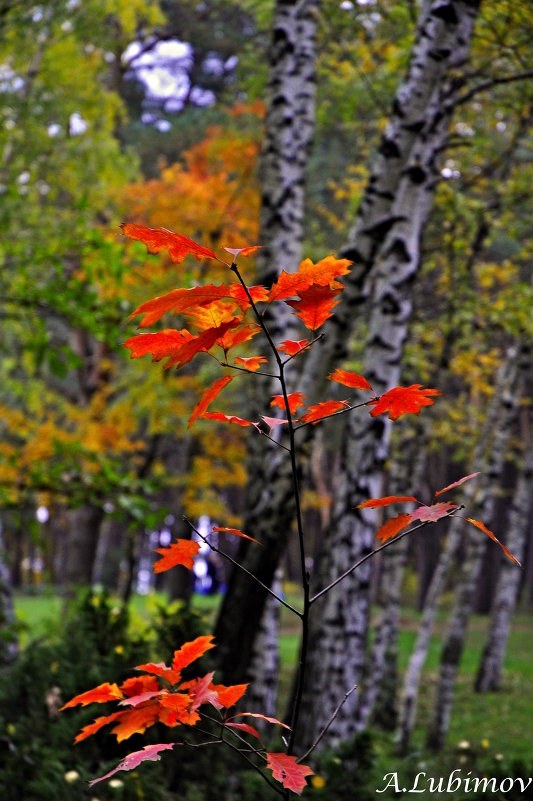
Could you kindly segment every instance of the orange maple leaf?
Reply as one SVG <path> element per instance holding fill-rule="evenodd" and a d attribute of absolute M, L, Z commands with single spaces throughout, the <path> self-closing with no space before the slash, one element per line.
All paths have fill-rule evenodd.
<path fill-rule="evenodd" d="M 191 254 L 198 260 L 205 258 L 210 258 L 221 261 L 211 249 L 202 246 L 190 239 L 182 235 L 174 233 L 164 228 L 157 228 L 153 229 L 142 225 L 131 223 L 122 223 L 121 228 L 124 235 L 128 238 L 145 243 L 148 253 L 153 254 L 166 250 L 173 262 L 182 262 L 187 255 Z"/>
<path fill-rule="evenodd" d="M 105 682 L 90 690 L 76 696 L 62 706 L 60 711 L 79 705 L 85 706 L 91 703 L 104 703 L 108 701 L 120 699 L 124 697 L 122 692 L 116 683 Z"/>
<path fill-rule="evenodd" d="M 340 291 L 345 287 L 335 279 L 350 272 L 351 261 L 344 259 L 337 259 L 332 254 L 315 264 L 309 259 L 304 259 L 295 273 L 282 272 L 270 290 L 269 297 L 270 301 L 283 300 L 290 297 L 301 296 L 301 293 L 313 285 L 321 286 Z"/>
<path fill-rule="evenodd" d="M 369 401 L 367 405 L 372 405 L 375 407 L 370 411 L 370 415 L 374 417 L 388 412 L 391 420 L 396 420 L 403 415 L 408 414 L 419 414 L 421 407 L 432 405 L 435 401 L 429 396 L 434 396 L 443 394 L 439 390 L 430 388 L 420 389 L 421 384 L 414 384 L 407 387 L 398 386 L 384 393 L 381 397 Z"/>
<path fill-rule="evenodd" d="M 296 757 L 283 753 L 267 753 L 267 766 L 272 772 L 274 779 L 281 782 L 282 786 L 300 795 L 306 784 L 306 776 L 315 774 L 309 767 L 298 763 Z"/>
<path fill-rule="evenodd" d="M 306 423 L 311 423 L 315 424 L 322 419 L 331 415 L 345 407 L 349 406 L 349 402 L 345 400 L 343 401 L 328 400 L 308 407 L 308 411 L 299 419 L 299 422 Z"/>
<path fill-rule="evenodd" d="M 146 730 L 157 722 L 159 715 L 159 703 L 156 701 L 148 701 L 143 705 L 121 712 L 117 717 L 118 723 L 111 731 L 116 736 L 118 743 L 130 737 L 134 734 L 143 734 Z"/>
<path fill-rule="evenodd" d="M 450 511 L 459 508 L 456 504 L 445 502 L 440 502 L 429 506 L 423 505 L 419 507 L 411 514 L 412 521 L 429 522 L 435 522 L 448 515 Z"/>
<path fill-rule="evenodd" d="M 245 369 L 251 372 L 256 372 L 262 364 L 269 362 L 266 357 L 258 355 L 259 356 L 245 357 L 235 357 L 235 363 L 241 365 Z"/>
<path fill-rule="evenodd" d="M 372 391 L 372 388 L 369 382 L 363 376 L 351 371 L 347 371 L 337 368 L 336 370 L 328 375 L 328 379 L 348 387 L 353 388 Z"/>
<path fill-rule="evenodd" d="M 224 301 L 238 305 L 238 301 L 232 298 L 230 286 L 209 284 L 209 285 L 175 289 L 164 295 L 153 298 L 143 303 L 130 315 L 130 319 L 140 315 L 144 315 L 138 327 L 147 327 L 159 320 L 166 312 L 181 313 L 189 313 L 217 302 Z"/>
<path fill-rule="evenodd" d="M 157 744 L 145 746 L 143 749 L 129 754 L 112 770 L 100 777 L 89 782 L 89 786 L 93 786 L 96 783 L 106 779 L 118 772 L 123 770 L 127 771 L 136 768 L 141 763 L 148 760 L 152 761 L 156 761 L 160 760 L 160 751 L 167 750 L 174 748 L 175 743 L 166 743 L 164 744 Z"/>
<path fill-rule="evenodd" d="M 233 380 L 233 376 L 225 376 L 215 381 L 202 395 L 200 399 L 194 408 L 188 423 L 189 428 L 199 417 L 203 417 L 209 406 L 222 390 L 226 386 Z"/>
<path fill-rule="evenodd" d="M 155 549 L 156 553 L 160 554 L 163 558 L 153 564 L 154 573 L 160 573 L 168 570 L 178 565 L 182 565 L 188 569 L 192 569 L 194 562 L 194 558 L 197 554 L 199 549 L 199 543 L 191 540 L 183 539 L 178 538 L 176 542 L 165 548 Z"/>
<path fill-rule="evenodd" d="M 489 530 L 483 522 L 468 517 L 464 518 L 473 525 L 482 531 L 501 547 L 504 552 L 509 559 L 515 564 L 521 568 L 521 564 L 519 561 L 496 537 L 493 532 Z"/>
<path fill-rule="evenodd" d="M 383 543 L 396 536 L 401 531 L 409 525 L 412 519 L 411 514 L 399 514 L 399 515 L 386 521 L 377 532 L 376 537 L 378 539 Z"/>
<path fill-rule="evenodd" d="M 436 497 L 448 491 L 449 490 L 459 486 L 471 479 L 481 474 L 478 472 L 476 472 L 465 476 L 440 490 L 435 492 L 435 497 Z"/>
<path fill-rule="evenodd" d="M 299 392 L 295 392 L 288 394 L 287 398 L 290 412 L 293 415 L 299 407 L 305 405 L 303 399 L 307 397 Z M 274 395 L 270 404 L 271 407 L 277 407 L 285 411 L 286 410 L 284 395 Z"/>
<path fill-rule="evenodd" d="M 203 635 L 198 637 L 194 640 L 186 643 L 179 649 L 174 652 L 172 666 L 172 670 L 176 671 L 180 671 L 191 663 L 199 658 L 209 650 L 215 647 L 212 641 L 214 639 L 213 635 Z"/>
<path fill-rule="evenodd" d="M 222 422 L 226 422 L 231 423 L 244 427 L 255 425 L 252 421 L 247 420 L 234 415 L 226 415 L 220 412 L 207 412 L 204 414 L 204 418 L 211 419 Z"/>
<path fill-rule="evenodd" d="M 277 346 L 277 350 L 285 352 L 288 356 L 292 356 L 299 352 L 305 348 L 309 341 L 308 339 L 303 339 L 298 341 L 292 340 L 284 340 L 281 344 Z"/>
<path fill-rule="evenodd" d="M 416 498 L 412 496 L 385 496 L 381 498 L 370 499 L 358 505 L 356 508 L 375 508 L 399 502 L 417 502 Z"/>
<path fill-rule="evenodd" d="M 74 743 L 76 744 L 82 741 L 88 737 L 94 734 L 106 725 L 116 720 L 122 713 L 120 712 L 116 712 L 109 715 L 96 718 L 92 723 L 85 726 L 82 729 L 74 739 Z"/>
<path fill-rule="evenodd" d="M 243 684 L 227 686 L 221 684 L 219 685 L 212 685 L 212 689 L 216 691 L 218 695 L 218 699 L 222 707 L 226 708 L 226 709 L 236 704 L 246 692 L 248 684 Z"/>
<path fill-rule="evenodd" d="M 229 527 L 213 526 L 213 532 L 217 532 L 226 533 L 241 537 L 252 541 L 257 543 L 258 541 L 252 537 L 244 533 L 238 529 Z"/>
<path fill-rule="evenodd" d="M 226 355 L 229 350 L 242 343 L 249 340 L 258 334 L 261 330 L 259 325 L 255 324 L 250 324 L 241 327 L 237 330 L 232 330 L 228 331 L 219 339 L 217 339 L 216 344 L 222 348 Z"/>
<path fill-rule="evenodd" d="M 313 284 L 306 289 L 299 291 L 299 300 L 286 300 L 285 302 L 295 310 L 295 314 L 300 318 L 306 327 L 313 331 L 320 327 L 328 318 L 332 316 L 332 310 L 339 300 L 338 296 L 341 290 L 339 289 L 332 289 L 328 286 L 324 286 Z"/>

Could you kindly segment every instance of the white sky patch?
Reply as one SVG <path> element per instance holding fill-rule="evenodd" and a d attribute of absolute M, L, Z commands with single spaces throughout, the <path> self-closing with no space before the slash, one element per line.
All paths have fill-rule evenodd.
<path fill-rule="evenodd" d="M 41 523 L 46 523 L 49 518 L 49 511 L 47 507 L 43 506 L 39 506 L 36 511 L 36 519 Z"/>
<path fill-rule="evenodd" d="M 77 111 L 70 115 L 69 122 L 69 132 L 71 136 L 78 136 L 84 134 L 87 130 L 88 124 Z"/>
<path fill-rule="evenodd" d="M 49 125 L 47 130 L 50 137 L 54 137 L 58 136 L 61 132 L 61 127 L 58 123 L 53 123 Z"/>
<path fill-rule="evenodd" d="M 180 103 L 178 110 L 182 107 L 184 100 L 190 89 L 189 72 L 193 64 L 193 58 L 192 49 L 189 44 L 176 40 L 170 40 L 156 43 L 148 52 L 143 52 L 143 45 L 139 42 L 132 42 L 122 55 L 122 62 L 130 66 L 130 71 L 144 84 L 148 98 L 164 100 L 172 100 Z"/>

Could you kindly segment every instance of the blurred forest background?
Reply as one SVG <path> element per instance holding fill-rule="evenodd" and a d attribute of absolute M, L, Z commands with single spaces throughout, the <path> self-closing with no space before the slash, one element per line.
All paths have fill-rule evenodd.
<path fill-rule="evenodd" d="M 199 526 L 241 526 L 265 546 L 241 546 L 238 558 L 267 583 L 278 582 L 288 597 L 298 600 L 299 565 L 284 460 L 236 426 L 200 421 L 188 432 L 187 421 L 200 393 L 221 373 L 208 356 L 177 374 L 129 357 L 121 343 L 135 332 L 129 315 L 141 302 L 179 286 L 224 280 L 218 269 L 192 259 L 179 266 L 120 236 L 122 220 L 169 228 L 214 249 L 260 243 L 265 248 L 246 264 L 248 283 L 271 284 L 281 268 L 293 271 L 304 256 L 316 261 L 332 252 L 355 263 L 325 340 L 296 366 L 290 380 L 314 402 L 332 396 L 324 378 L 333 366 L 361 371 L 378 391 L 418 382 L 445 393 L 426 414 L 394 422 L 345 415 L 308 428 L 302 451 L 305 527 L 316 589 L 371 551 L 382 514 L 353 508 L 368 497 L 411 494 L 428 502 L 436 490 L 468 473 L 482 472 L 455 495 L 515 553 L 524 566 L 517 570 L 481 531 L 466 532 L 460 519 L 433 524 L 365 564 L 317 614 L 312 634 L 312 670 L 305 691 L 305 719 L 298 746 L 308 747 L 352 684 L 359 685 L 322 740 L 309 798 L 372 799 L 386 772 L 444 774 L 455 767 L 484 776 L 532 775 L 533 654 L 532 415 L 533 16 L 527 0 L 299 0 L 45 0 L 0 1 L 0 794 L 5 801 L 64 799 L 267 799 L 273 792 L 222 755 L 189 750 L 91 789 L 84 783 L 145 742 L 138 734 L 123 747 L 102 736 L 74 748 L 70 744 L 89 714 L 57 715 L 68 697 L 125 672 L 149 655 L 163 662 L 183 641 L 209 629 L 217 634 L 216 667 L 225 682 L 252 681 L 249 705 L 283 717 L 298 649 L 297 628 L 243 576 L 203 554 L 193 583 L 181 568 L 155 578 L 153 549 L 192 533 L 181 520 L 184 514 Z M 266 410 L 270 389 L 251 379 L 225 394 L 221 408 L 246 417 Z M 306 336 L 281 315 L 270 322 L 279 340 Z"/>

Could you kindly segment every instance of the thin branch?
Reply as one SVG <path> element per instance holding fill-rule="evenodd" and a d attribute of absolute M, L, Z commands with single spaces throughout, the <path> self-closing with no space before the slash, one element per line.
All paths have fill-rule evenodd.
<path fill-rule="evenodd" d="M 301 762 L 307 758 L 316 748 L 339 713 L 341 709 L 348 699 L 357 688 L 357 685 L 353 685 L 351 689 L 346 692 L 328 721 L 313 743 L 303 755 L 298 758 L 297 762 Z"/>
<path fill-rule="evenodd" d="M 303 613 L 298 610 L 279 596 L 245 567 L 226 553 L 222 551 L 211 543 L 208 538 L 201 534 L 188 518 L 184 515 L 182 518 L 190 527 L 208 546 L 212 551 L 219 554 L 245 573 L 263 588 L 267 592 L 280 603 L 301 618 Z"/>
<path fill-rule="evenodd" d="M 403 532 L 368 553 L 336 579 L 315 595 L 309 600 L 311 605 L 322 596 L 331 590 L 335 586 L 370 558 L 379 552 L 411 533 L 432 523 L 437 521 L 423 521 L 414 527 Z M 443 519 L 452 516 L 464 507 L 460 506 L 449 511 L 439 519 Z"/>
<path fill-rule="evenodd" d="M 278 376 L 274 374 L 267 373 L 262 371 L 253 371 L 230 364 L 226 362 L 218 362 L 221 366 L 246 373 L 249 375 L 260 375 L 272 378 L 278 378 Z"/>
<path fill-rule="evenodd" d="M 223 740 L 224 744 L 226 745 L 237 753 L 255 770 L 256 770 L 266 783 L 270 785 L 280 796 L 285 797 L 285 793 L 276 785 L 261 771 L 260 767 L 253 762 L 244 752 L 227 740 Z"/>
<path fill-rule="evenodd" d="M 366 406 L 372 401 L 379 400 L 379 396 L 368 401 L 357 404 L 351 405 L 316 420 L 301 423 L 294 427 L 295 432 L 296 431 L 309 425 L 312 425 L 322 421 L 330 419 L 330 418 L 344 414 L 353 410 L 359 408 Z"/>
<path fill-rule="evenodd" d="M 527 79 L 533 77 L 533 70 L 527 70 L 527 71 L 499 77 L 494 77 L 486 80 L 473 87 L 462 95 L 456 98 L 454 102 L 454 106 L 458 106 L 467 102 L 477 94 L 498 85 L 504 84 Z"/>
<path fill-rule="evenodd" d="M 296 352 L 283 361 L 283 366 L 284 366 L 293 359 L 298 356 L 302 353 L 307 350 L 314 344 L 325 337 L 325 333 L 320 333 L 322 334 L 317 335 L 314 339 L 310 341 Z"/>

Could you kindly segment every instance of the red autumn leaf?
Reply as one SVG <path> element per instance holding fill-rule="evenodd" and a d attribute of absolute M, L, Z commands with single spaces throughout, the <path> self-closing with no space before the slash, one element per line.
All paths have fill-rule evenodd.
<path fill-rule="evenodd" d="M 235 528 L 225 527 L 213 526 L 213 532 L 219 532 L 226 533 L 234 535 L 250 540 L 254 542 L 259 542 L 250 536 L 245 534 L 240 530 Z"/>
<path fill-rule="evenodd" d="M 391 420 L 396 420 L 404 414 L 419 414 L 421 407 L 432 405 L 435 401 L 429 396 L 441 395 L 441 391 L 434 389 L 420 389 L 421 384 L 414 384 L 407 387 L 403 387 L 399 386 L 392 389 L 383 394 L 380 398 L 369 401 L 367 405 L 374 405 L 374 409 L 370 410 L 370 415 L 374 417 L 388 412 Z"/>
<path fill-rule="evenodd" d="M 163 558 L 153 564 L 154 573 L 160 573 L 168 570 L 178 565 L 182 565 L 188 569 L 192 569 L 194 562 L 194 558 L 197 554 L 199 549 L 199 543 L 191 540 L 183 539 L 178 538 L 176 542 L 165 548 L 155 549 L 156 553 L 160 554 Z"/>
<path fill-rule="evenodd" d="M 254 356 L 250 357 L 235 357 L 235 363 L 241 365 L 245 369 L 251 372 L 256 372 L 261 365 L 268 362 L 267 358 L 263 356 Z"/>
<path fill-rule="evenodd" d="M 109 715 L 96 718 L 92 723 L 84 726 L 73 742 L 76 744 L 82 741 L 88 737 L 94 734 L 106 725 L 116 720 L 121 714 L 121 712 L 116 712 Z"/>
<path fill-rule="evenodd" d="M 173 262 L 182 262 L 187 255 L 191 254 L 198 260 L 205 258 L 210 258 L 220 261 L 214 252 L 210 249 L 202 246 L 190 239 L 182 235 L 174 233 L 164 228 L 153 229 L 145 226 L 132 223 L 124 223 L 120 226 L 124 235 L 129 238 L 141 242 L 146 245 L 148 253 L 156 254 L 164 250 L 168 251 L 170 257 Z"/>
<path fill-rule="evenodd" d="M 118 724 L 111 730 L 116 735 L 118 743 L 130 737 L 134 734 L 143 734 L 146 730 L 157 722 L 158 718 L 158 702 L 153 701 L 149 701 L 143 706 L 122 712 L 117 716 Z"/>
<path fill-rule="evenodd" d="M 119 702 L 119 706 L 128 706 L 135 707 L 139 706 L 145 702 L 151 700 L 156 697 L 161 695 L 163 691 L 159 687 L 158 690 L 150 691 L 146 691 L 134 696 L 129 697 Z"/>
<path fill-rule="evenodd" d="M 442 502 L 427 506 L 423 505 L 419 507 L 411 514 L 412 521 L 429 522 L 435 522 L 448 515 L 448 513 L 454 509 L 460 508 L 456 504 L 443 502 Z"/>
<path fill-rule="evenodd" d="M 288 420 L 280 418 L 274 418 L 266 416 L 261 416 L 263 421 L 266 423 L 270 430 L 269 433 L 271 435 L 273 430 L 279 425 L 288 424 Z"/>
<path fill-rule="evenodd" d="M 288 356 L 292 356 L 304 349 L 309 342 L 308 338 L 297 341 L 293 340 L 284 340 L 281 344 L 277 346 L 277 350 L 285 352 Z"/>
<path fill-rule="evenodd" d="M 229 384 L 234 378 L 230 376 L 226 376 L 215 381 L 203 394 L 201 398 L 194 408 L 188 423 L 188 428 L 195 422 L 197 418 L 203 416 L 212 401 L 216 398 L 223 388 Z"/>
<path fill-rule="evenodd" d="M 233 301 L 231 294 L 231 286 L 209 284 L 209 285 L 175 289 L 164 295 L 153 298 L 143 303 L 130 315 L 130 319 L 142 314 L 144 315 L 138 327 L 147 327 L 159 320 L 167 312 L 172 312 L 176 314 L 192 312 L 221 301 Z"/>
<path fill-rule="evenodd" d="M 127 771 L 135 768 L 144 761 L 160 761 L 160 752 L 164 750 L 169 750 L 174 747 L 175 743 L 165 743 L 163 744 L 158 744 L 145 746 L 142 750 L 133 752 L 124 758 L 114 769 L 100 777 L 89 782 L 89 787 L 99 782 L 106 779 L 120 771 Z"/>
<path fill-rule="evenodd" d="M 327 287 L 331 289 L 341 291 L 344 286 L 335 279 L 350 272 L 351 262 L 345 259 L 336 259 L 332 254 L 314 264 L 310 259 L 306 259 L 301 262 L 296 273 L 289 273 L 282 271 L 276 282 L 272 287 L 269 294 L 271 301 L 285 299 L 291 297 L 299 296 L 312 285 Z"/>
<path fill-rule="evenodd" d="M 136 676 L 127 679 L 119 686 L 125 697 L 133 697 L 145 692 L 156 691 L 160 689 L 158 680 L 153 676 L 148 675 L 144 676 Z"/>
<path fill-rule="evenodd" d="M 178 672 L 173 670 L 163 663 L 147 663 L 136 666 L 136 670 L 143 671 L 161 677 L 171 685 L 177 684 L 181 678 L 181 674 Z"/>
<path fill-rule="evenodd" d="M 224 251 L 225 250 L 234 256 L 234 261 L 239 255 L 246 256 L 244 257 L 254 254 L 264 246 L 246 246 L 242 248 L 232 248 L 224 247 Z"/>
<path fill-rule="evenodd" d="M 180 649 L 175 651 L 172 664 L 172 671 L 180 671 L 194 661 L 199 658 L 209 650 L 215 647 L 212 641 L 214 639 L 213 635 L 202 635 L 191 641 L 184 644 Z"/>
<path fill-rule="evenodd" d="M 216 344 L 221 347 L 226 354 L 232 348 L 249 340 L 260 332 L 260 326 L 253 324 L 242 326 L 237 330 L 231 330 L 226 332 L 221 338 L 216 341 Z"/>
<path fill-rule="evenodd" d="M 299 407 L 305 405 L 303 400 L 306 396 L 299 392 L 295 392 L 288 394 L 287 398 L 290 412 L 293 415 Z M 284 395 L 274 395 L 270 404 L 271 407 L 277 407 L 285 411 L 286 409 Z"/>
<path fill-rule="evenodd" d="M 328 400 L 308 407 L 308 411 L 300 418 L 299 422 L 306 423 L 312 423 L 314 424 L 325 417 L 327 417 L 344 408 L 350 405 L 348 401 L 342 401 Z"/>
<path fill-rule="evenodd" d="M 180 330 L 174 329 L 165 329 L 159 332 L 136 335 L 123 342 L 123 346 L 131 350 L 131 358 L 138 358 L 150 354 L 152 355 L 152 361 L 155 362 L 169 355 L 194 337 L 185 329 Z"/>
<path fill-rule="evenodd" d="M 461 485 L 467 481 L 479 475 L 479 472 L 475 472 L 475 473 L 465 476 L 453 483 L 434 493 L 436 497 L 440 495 L 449 490 Z"/>
<path fill-rule="evenodd" d="M 385 496 L 381 498 L 371 499 L 359 505 L 355 508 L 375 508 L 399 502 L 417 502 L 416 498 L 412 496 Z"/>
<path fill-rule="evenodd" d="M 244 712 L 236 714 L 232 718 L 243 717 L 243 716 L 256 718 L 273 724 L 278 725 L 290 730 L 289 726 L 275 718 L 266 716 L 259 713 Z"/>
<path fill-rule="evenodd" d="M 222 706 L 227 709 L 236 704 L 246 692 L 248 684 L 243 684 L 227 686 L 220 684 L 222 685 L 213 685 L 213 689 L 217 692 L 219 701 Z M 247 724 L 236 724 L 235 725 L 243 726 Z"/>
<path fill-rule="evenodd" d="M 267 753 L 267 766 L 272 772 L 274 779 L 280 782 L 284 788 L 291 790 L 299 795 L 306 786 L 306 776 L 315 774 L 309 767 L 297 763 L 296 757 L 282 753 Z"/>
<path fill-rule="evenodd" d="M 294 309 L 296 314 L 302 321 L 306 327 L 313 331 L 320 327 L 328 318 L 332 316 L 332 309 L 339 302 L 338 296 L 340 289 L 333 290 L 326 286 L 322 286 L 313 284 L 306 289 L 299 292 L 299 300 L 288 300 L 285 302 Z"/>
<path fill-rule="evenodd" d="M 231 296 L 243 311 L 247 310 L 251 304 L 245 289 L 240 283 L 232 283 L 228 288 Z M 263 286 L 257 285 L 253 286 L 247 287 L 249 294 L 254 302 L 254 304 L 258 302 L 265 302 L 269 300 L 269 295 L 268 290 Z"/>
<path fill-rule="evenodd" d="M 410 514 L 399 514 L 399 515 L 386 521 L 380 528 L 375 537 L 384 543 L 395 536 L 410 524 L 412 517 Z"/>
<path fill-rule="evenodd" d="M 198 709 L 201 705 L 210 704 L 219 710 L 223 707 L 218 698 L 218 695 L 212 684 L 212 680 L 214 671 L 201 678 L 195 678 L 181 686 L 188 689 L 192 702 L 190 708 L 194 710 Z"/>
<path fill-rule="evenodd" d="M 179 692 L 174 692 L 162 695 L 159 703 L 158 720 L 167 726 L 174 727 L 182 724 L 189 725 L 194 725 L 200 718 L 199 714 L 194 710 L 191 709 L 192 699 L 189 693 Z"/>
<path fill-rule="evenodd" d="M 486 534 L 501 547 L 504 552 L 509 559 L 515 564 L 521 568 L 521 564 L 518 560 L 496 537 L 485 525 L 483 522 L 467 517 L 466 520 L 475 526 Z"/>
<path fill-rule="evenodd" d="M 169 354 L 171 357 L 165 366 L 165 369 L 175 364 L 179 368 L 183 366 L 190 361 L 198 352 L 207 351 L 229 330 L 236 327 L 241 322 L 237 319 L 233 319 L 214 328 L 205 330 L 200 334 L 193 337 L 185 343 L 173 354 Z"/>
<path fill-rule="evenodd" d="M 233 415 L 226 415 L 220 412 L 208 412 L 204 414 L 204 418 L 211 419 L 222 422 L 226 422 L 231 423 L 244 427 L 255 425 L 253 422 Z"/>
<path fill-rule="evenodd" d="M 102 703 L 123 698 L 123 694 L 116 683 L 105 682 L 90 690 L 76 696 L 61 707 L 61 711 L 65 709 L 79 705 L 85 706 L 91 703 Z"/>
<path fill-rule="evenodd" d="M 328 376 L 329 380 L 342 384 L 348 387 L 364 390 L 368 390 L 372 391 L 372 388 L 369 382 L 363 376 L 351 371 L 341 370 L 338 368 Z"/>
<path fill-rule="evenodd" d="M 260 735 L 256 728 L 248 724 L 240 723 L 226 722 L 224 726 L 244 731 L 246 733 L 250 734 L 259 739 L 260 739 Z"/>

